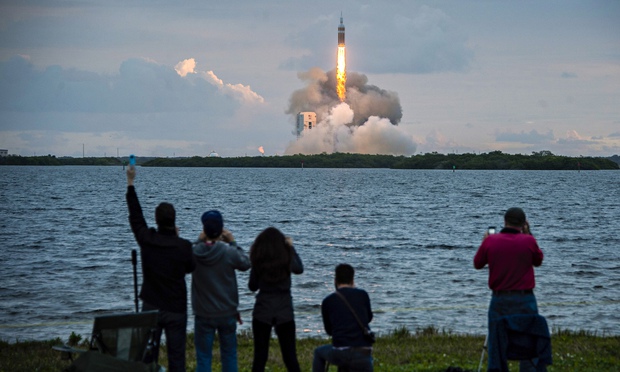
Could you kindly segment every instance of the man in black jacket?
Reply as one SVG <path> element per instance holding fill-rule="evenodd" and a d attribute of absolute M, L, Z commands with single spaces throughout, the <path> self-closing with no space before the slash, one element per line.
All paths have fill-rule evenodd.
<path fill-rule="evenodd" d="M 185 371 L 185 358 L 187 323 L 187 293 L 185 275 L 192 272 L 195 267 L 191 242 L 178 236 L 178 231 L 175 224 L 175 210 L 171 203 L 162 203 L 155 209 L 155 218 L 158 229 L 148 228 L 134 186 L 134 181 L 136 174 L 135 167 L 129 166 L 127 172 L 127 182 L 128 186 L 126 196 L 129 212 L 129 221 L 140 250 L 143 278 L 140 296 L 143 302 L 142 311 L 159 310 L 157 334 L 155 336 L 156 346 L 153 361 L 157 360 L 161 333 L 165 330 L 168 356 L 168 370 L 172 372 L 179 371 Z"/>
<path fill-rule="evenodd" d="M 328 335 L 332 336 L 332 344 L 318 347 L 314 350 L 313 372 L 324 372 L 326 362 L 355 371 L 373 371 L 371 351 L 372 341 L 365 335 L 363 327 L 367 330 L 373 317 L 369 297 L 366 291 L 356 288 L 354 282 L 354 268 L 347 264 L 341 264 L 336 267 L 335 278 L 336 292 L 329 295 L 322 301 L 321 310 L 325 330 Z M 352 309 L 356 312 L 358 321 L 352 311 L 340 296 L 344 296 Z"/>

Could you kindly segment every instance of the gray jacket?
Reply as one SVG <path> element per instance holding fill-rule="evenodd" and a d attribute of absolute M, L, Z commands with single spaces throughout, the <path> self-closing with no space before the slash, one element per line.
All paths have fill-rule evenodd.
<path fill-rule="evenodd" d="M 196 268 L 192 274 L 191 299 L 194 315 L 209 318 L 228 316 L 236 314 L 239 302 L 237 282 L 235 270 L 247 271 L 251 265 L 248 255 L 234 243 L 228 244 L 219 240 L 214 244 L 208 244 L 200 241 L 195 243 L 192 248 L 196 262 Z"/>

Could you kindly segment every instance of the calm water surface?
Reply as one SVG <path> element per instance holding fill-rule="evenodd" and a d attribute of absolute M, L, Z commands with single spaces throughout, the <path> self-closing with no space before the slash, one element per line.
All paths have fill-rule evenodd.
<path fill-rule="evenodd" d="M 486 270 L 474 271 L 471 260 L 488 225 L 502 226 L 503 211 L 510 206 L 523 207 L 546 258 L 537 272 L 536 292 L 541 313 L 553 328 L 590 330 L 608 334 L 620 334 L 620 207 L 618 171 L 457 171 L 316 169 L 138 168 L 136 186 L 148 223 L 154 225 L 153 210 L 161 200 L 175 204 L 181 235 L 193 241 L 201 231 L 200 214 L 208 209 L 218 208 L 240 245 L 247 249 L 259 231 L 273 225 L 292 237 L 305 266 L 305 273 L 295 277 L 293 291 L 298 332 L 301 337 L 323 335 L 319 303 L 333 288 L 333 268 L 344 261 L 356 267 L 356 284 L 369 291 L 375 316 L 372 327 L 381 334 L 402 326 L 412 329 L 432 326 L 461 333 L 483 334 L 486 330 L 486 314 L 489 298 Z M 20 167 L 0 166 L 0 339 L 11 341 L 30 339 L 66 338 L 72 332 L 88 335 L 95 315 L 134 310 L 131 250 L 137 247 L 127 221 L 125 172 L 119 167 Z M 248 273 L 239 273 L 240 307 L 245 323 L 240 329 L 248 329 L 254 297 L 247 287 Z"/>

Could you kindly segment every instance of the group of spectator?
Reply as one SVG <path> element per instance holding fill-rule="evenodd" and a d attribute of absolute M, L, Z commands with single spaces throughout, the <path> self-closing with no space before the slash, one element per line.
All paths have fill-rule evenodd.
<path fill-rule="evenodd" d="M 258 234 L 248 253 L 238 246 L 232 233 L 224 228 L 222 215 L 216 210 L 206 211 L 201 218 L 203 229 L 194 243 L 179 237 L 174 208 L 170 203 L 160 203 L 155 211 L 156 229 L 147 226 L 134 186 L 135 166 L 127 169 L 127 201 L 131 228 L 140 247 L 143 281 L 140 293 L 143 311 L 158 310 L 157 343 L 165 331 L 168 360 L 168 369 L 172 372 L 185 370 L 187 314 L 187 293 L 185 275 L 192 273 L 191 302 L 195 319 L 194 326 L 197 371 L 211 371 L 213 342 L 217 332 L 219 337 L 222 371 L 237 371 L 237 323 L 242 323 L 238 310 L 239 299 L 236 271 L 250 271 L 248 287 L 257 293 L 252 315 L 252 328 L 254 347 L 252 371 L 265 371 L 272 328 L 277 335 L 284 363 L 288 371 L 300 371 L 296 350 L 295 324 L 291 291 L 291 275 L 303 273 L 303 264 L 293 245 L 293 240 L 272 226 Z M 499 319 L 512 314 L 538 314 L 534 292 L 534 267 L 542 263 L 543 255 L 531 234 L 523 210 L 511 207 L 505 214 L 505 228 L 498 234 L 486 235 L 474 258 L 474 265 L 477 270 L 489 265 L 489 286 L 493 291 L 489 312 L 489 362 L 499 353 L 495 333 Z M 328 363 L 352 371 L 373 371 L 372 348 L 374 336 L 369 327 L 373 314 L 367 292 L 355 286 L 353 266 L 341 264 L 335 268 L 335 290 L 322 301 L 321 312 L 325 329 L 333 343 L 315 348 L 312 372 L 324 372 Z M 158 344 L 151 359 L 144 362 L 158 361 Z M 541 361 L 550 365 L 550 359 Z"/>
<path fill-rule="evenodd" d="M 301 371 L 296 352 L 296 332 L 291 291 L 291 274 L 303 274 L 303 264 L 293 245 L 293 240 L 274 227 L 268 227 L 256 237 L 248 254 L 238 246 L 232 233 L 224 228 L 223 217 L 218 210 L 206 211 L 201 218 L 203 228 L 197 240 L 193 243 L 178 236 L 174 206 L 168 203 L 160 203 L 155 211 L 156 229 L 147 226 L 135 189 L 134 182 L 136 174 L 135 167 L 127 168 L 127 201 L 131 228 L 140 247 L 143 281 L 140 293 L 143 311 L 158 310 L 157 344 L 149 362 L 157 361 L 161 334 L 165 331 L 168 360 L 168 369 L 172 372 L 185 370 L 187 314 L 187 290 L 184 275 L 192 273 L 191 302 L 194 318 L 194 342 L 196 351 L 197 371 L 211 371 L 213 345 L 216 332 L 219 337 L 222 371 L 237 371 L 237 323 L 242 323 L 238 310 L 239 299 L 236 271 L 250 271 L 248 286 L 250 290 L 258 292 L 252 314 L 252 329 L 254 344 L 252 371 L 264 371 L 267 363 L 271 333 L 274 328 L 280 345 L 282 357 L 288 371 Z M 326 332 L 334 337 L 333 344 L 317 348 L 313 365 L 314 371 L 324 371 L 327 362 L 337 365 L 359 366 L 368 371 L 372 371 L 371 342 L 367 335 L 372 315 L 369 297 L 365 291 L 354 287 L 354 270 L 350 265 L 342 264 L 336 267 L 335 286 L 344 299 L 330 295 L 323 301 L 322 312 Z"/>

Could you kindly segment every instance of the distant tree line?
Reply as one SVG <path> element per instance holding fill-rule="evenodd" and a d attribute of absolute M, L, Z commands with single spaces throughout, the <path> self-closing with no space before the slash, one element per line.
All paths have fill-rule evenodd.
<path fill-rule="evenodd" d="M 62 157 L 58 158 L 52 155 L 42 156 L 30 156 L 26 157 L 15 155 L 9 155 L 11 156 L 0 157 L 0 165 L 50 165 L 54 166 L 69 165 L 120 165 L 123 163 L 120 159 L 112 157 L 83 157 L 79 158 L 67 157 Z"/>
<path fill-rule="evenodd" d="M 159 158 L 145 162 L 143 166 L 174 167 L 242 167 L 255 168 L 259 167 L 288 168 L 304 167 L 311 168 L 381 168 L 404 169 L 473 169 L 506 170 L 587 170 L 620 169 L 620 165 L 606 158 L 590 157 L 575 157 L 557 156 L 548 151 L 535 152 L 530 155 L 518 155 L 504 154 L 500 150 L 488 153 L 480 154 L 448 154 L 430 153 L 411 156 L 373 155 L 342 153 L 311 155 L 272 156 L 266 157 L 262 156 L 230 158 L 208 157 L 174 158 Z"/>
<path fill-rule="evenodd" d="M 478 154 L 473 153 L 457 154 L 440 154 L 435 152 L 411 156 L 373 155 L 342 153 L 310 155 L 234 157 L 209 157 L 137 158 L 138 165 L 153 167 L 235 167 L 258 168 L 369 168 L 414 169 L 528 170 L 595 170 L 620 169 L 620 165 L 611 158 L 593 157 L 571 157 L 555 155 L 545 150 L 526 155 L 516 154 L 505 154 L 500 151 Z M 28 157 L 16 156 L 0 157 L 0 165 L 122 165 L 127 164 L 126 158 L 105 157 L 101 158 L 77 158 L 65 157 L 57 158 L 53 155 Z"/>

